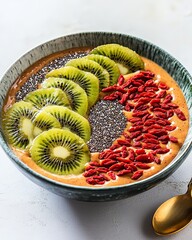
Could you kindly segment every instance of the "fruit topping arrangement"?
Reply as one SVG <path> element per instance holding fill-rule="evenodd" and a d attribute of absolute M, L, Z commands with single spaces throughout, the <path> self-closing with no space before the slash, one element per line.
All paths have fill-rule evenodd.
<path fill-rule="evenodd" d="M 47 73 L 45 79 L 38 85 L 38 89 L 30 92 L 20 101 L 13 104 L 5 113 L 3 119 L 3 126 L 6 139 L 11 146 L 26 152 L 36 164 L 46 171 L 59 175 L 81 174 L 90 185 L 101 185 L 110 180 L 114 180 L 118 177 L 127 177 L 137 181 L 142 175 L 144 170 L 150 169 L 151 163 L 160 164 L 161 162 L 159 155 L 168 153 L 171 149 L 167 148 L 168 142 L 178 143 L 178 139 L 170 134 L 176 127 L 169 119 L 175 114 L 180 120 L 185 121 L 185 116 L 176 104 L 172 102 L 173 98 L 166 84 L 159 81 L 154 74 L 144 69 L 144 62 L 137 53 L 126 47 L 116 44 L 105 44 L 92 49 L 87 56 L 69 60 L 64 66 Z M 99 152 L 99 159 L 91 161 L 91 155 L 95 152 Z M 108 122 L 109 128 L 103 126 Z"/>

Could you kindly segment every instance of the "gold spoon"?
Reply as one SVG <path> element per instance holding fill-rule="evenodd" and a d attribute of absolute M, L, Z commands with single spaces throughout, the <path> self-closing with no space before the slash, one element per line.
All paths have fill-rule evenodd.
<path fill-rule="evenodd" d="M 181 230 L 187 226 L 190 222 L 192 219 L 192 177 L 188 185 L 188 189 L 186 193 L 182 195 L 176 196 L 170 199 L 165 202 L 158 208 L 154 214 L 152 221 L 152 224 L 155 231 L 158 235 L 167 235 L 175 233 Z"/>

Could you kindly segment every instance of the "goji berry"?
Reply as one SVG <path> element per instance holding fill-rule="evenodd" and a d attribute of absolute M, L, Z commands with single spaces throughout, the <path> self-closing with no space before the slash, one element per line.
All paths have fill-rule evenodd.
<path fill-rule="evenodd" d="M 134 172 L 132 176 L 131 177 L 132 180 L 136 180 L 140 178 L 143 174 L 143 171 L 141 170 L 137 170 L 139 171 Z"/>
<path fill-rule="evenodd" d="M 136 163 L 136 166 L 142 169 L 147 169 L 151 168 L 148 164 L 142 163 L 138 163 L 140 162 Z"/>
<path fill-rule="evenodd" d="M 123 176 L 132 172 L 130 169 L 124 169 L 120 171 L 117 173 L 117 176 Z"/>
<path fill-rule="evenodd" d="M 178 143 L 178 139 L 176 137 L 172 136 L 169 137 L 169 138 L 171 142 L 176 143 Z"/>

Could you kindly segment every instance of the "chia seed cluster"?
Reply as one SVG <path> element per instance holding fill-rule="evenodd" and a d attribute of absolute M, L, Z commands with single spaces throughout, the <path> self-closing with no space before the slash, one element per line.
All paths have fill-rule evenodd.
<path fill-rule="evenodd" d="M 92 133 L 90 141 L 88 142 L 89 148 L 91 152 L 100 152 L 107 148 L 109 148 L 112 144 L 123 132 L 126 126 L 127 122 L 127 120 L 123 112 L 124 107 L 116 101 L 110 101 L 102 100 L 98 102 L 97 102 L 95 106 L 90 110 L 89 121 L 91 125 L 92 129 Z"/>
<path fill-rule="evenodd" d="M 87 55 L 87 53 L 85 52 L 77 52 L 75 53 L 71 53 L 62 57 L 55 59 L 48 64 L 46 65 L 40 70 L 36 73 L 32 75 L 31 76 L 23 85 L 20 89 L 16 94 L 16 101 L 19 101 L 23 99 L 28 93 L 37 89 L 38 84 L 43 83 L 41 82 L 45 79 L 45 75 L 52 70 L 63 67 L 68 61 L 74 59 L 83 57 Z"/>

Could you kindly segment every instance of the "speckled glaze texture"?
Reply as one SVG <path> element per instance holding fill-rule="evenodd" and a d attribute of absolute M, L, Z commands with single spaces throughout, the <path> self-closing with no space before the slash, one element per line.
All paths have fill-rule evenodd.
<path fill-rule="evenodd" d="M 160 48 L 144 40 L 127 35 L 113 33 L 99 32 L 88 32 L 86 33 L 79 33 L 62 37 L 43 44 L 35 48 L 21 57 L 18 61 L 13 64 L 0 81 L 0 107 L 2 113 L 2 107 L 8 90 L 17 78 L 25 69 L 38 60 L 50 54 L 60 51 L 75 47 L 84 47 L 88 46 L 94 47 L 102 44 L 113 43 L 119 43 L 132 49 L 142 56 L 150 59 L 158 64 L 166 70 L 176 81 L 182 90 L 186 99 L 190 115 L 192 116 L 192 78 L 185 68 L 173 57 Z M 50 191 L 67 198 L 85 201 L 109 201 L 121 199 L 129 197 L 147 190 L 153 187 L 158 183 L 162 181 L 175 171 L 182 163 L 192 148 L 192 117 L 190 119 L 190 126 L 189 133 L 184 144 L 175 159 L 165 168 L 160 172 L 153 176 L 144 180 L 127 185 L 104 188 L 93 188 L 73 186 L 56 182 L 40 175 L 29 168 L 13 154 L 6 142 L 2 130 L 2 125 L 0 122 L 0 144 L 9 157 L 24 174 L 34 182 Z"/>

